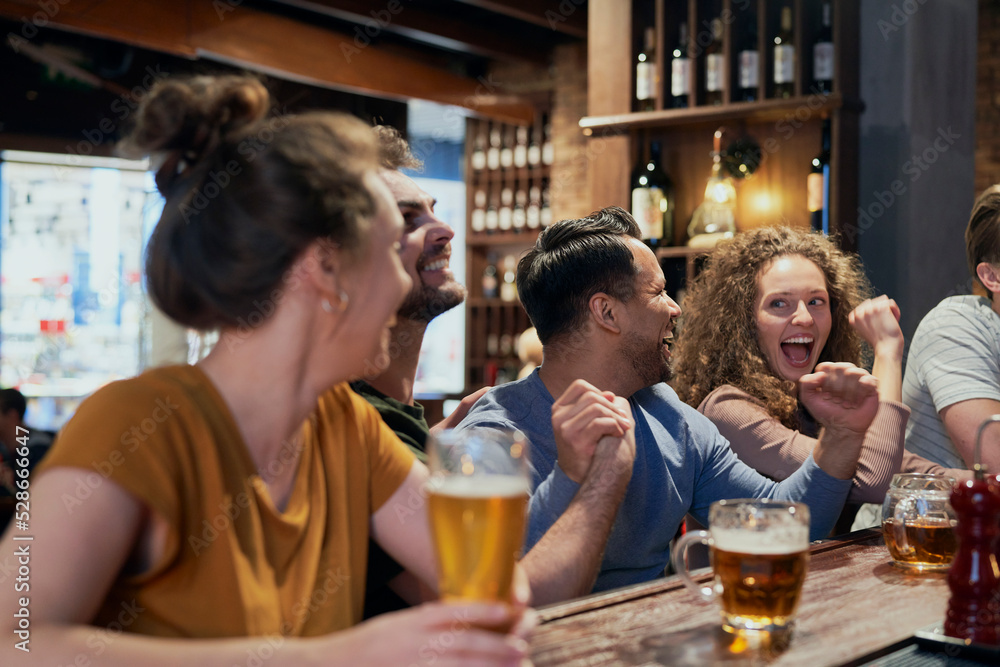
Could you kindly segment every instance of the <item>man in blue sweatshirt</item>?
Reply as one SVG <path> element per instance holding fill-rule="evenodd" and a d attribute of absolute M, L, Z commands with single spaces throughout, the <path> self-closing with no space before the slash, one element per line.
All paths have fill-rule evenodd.
<path fill-rule="evenodd" d="M 492 389 L 474 405 L 459 429 L 521 429 L 531 441 L 532 490 L 525 560 L 531 564 L 533 590 L 547 602 L 649 580 L 661 575 L 669 559 L 669 544 L 687 513 L 706 524 L 709 504 L 722 498 L 761 497 L 804 501 L 811 509 L 813 540 L 829 533 L 847 497 L 865 433 L 878 408 L 877 380 L 850 364 L 825 364 L 800 381 L 802 402 L 825 428 L 811 458 L 782 483 L 772 482 L 741 462 L 709 420 L 680 401 L 666 382 L 670 376 L 668 343 L 681 308 L 666 294 L 664 276 L 653 252 L 642 242 L 634 219 L 619 207 L 609 207 L 580 220 L 564 220 L 544 230 L 535 245 L 518 264 L 518 292 L 544 346 L 544 363 L 530 377 Z"/>

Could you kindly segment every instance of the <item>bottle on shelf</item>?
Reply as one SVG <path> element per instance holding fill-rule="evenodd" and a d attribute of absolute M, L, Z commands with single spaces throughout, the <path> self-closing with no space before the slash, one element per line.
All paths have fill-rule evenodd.
<path fill-rule="evenodd" d="M 807 177 L 807 203 L 813 231 L 829 234 L 830 168 L 830 152 L 831 142 L 830 119 L 824 119 L 822 126 L 822 141 L 820 153 L 812 160 L 810 172 Z"/>
<path fill-rule="evenodd" d="M 527 192 L 522 188 L 517 188 L 515 194 L 515 203 L 512 214 L 512 224 L 515 232 L 523 232 L 527 225 L 526 214 Z"/>
<path fill-rule="evenodd" d="M 499 297 L 499 281 L 496 263 L 496 254 L 490 253 L 487 259 L 487 265 L 483 272 L 481 285 L 482 289 L 482 297 L 489 299 L 493 299 Z"/>
<path fill-rule="evenodd" d="M 532 127 L 530 133 L 530 140 L 527 151 L 527 161 L 529 165 L 533 167 L 538 165 L 541 161 L 541 143 L 540 138 L 541 130 L 540 125 L 536 122 Z"/>
<path fill-rule="evenodd" d="M 720 105 L 723 101 L 723 82 L 725 75 L 725 59 L 723 53 L 723 25 L 720 18 L 713 18 L 710 24 L 712 36 L 712 40 L 706 48 L 705 87 L 705 105 Z"/>
<path fill-rule="evenodd" d="M 682 22 L 680 26 L 680 31 L 678 47 L 672 52 L 671 69 L 671 107 L 676 108 L 683 108 L 688 106 L 689 98 L 690 61 L 688 55 L 689 38 L 687 24 Z"/>
<path fill-rule="evenodd" d="M 513 163 L 515 167 L 520 168 L 525 167 L 528 162 L 527 158 L 528 144 L 528 128 L 524 126 L 518 126 L 516 129 L 516 141 L 513 156 Z"/>
<path fill-rule="evenodd" d="M 529 189 L 528 202 L 527 208 L 525 214 L 525 220 L 527 229 L 532 230 L 538 229 L 540 225 L 541 189 L 537 184 L 533 184 Z"/>
<path fill-rule="evenodd" d="M 509 254 L 504 257 L 502 282 L 500 284 L 500 299 L 506 302 L 512 302 L 517 300 L 516 275 L 516 258 L 514 254 Z"/>
<path fill-rule="evenodd" d="M 656 103 L 658 80 L 656 62 L 656 31 L 654 27 L 647 27 L 644 32 L 644 47 L 637 57 L 636 70 L 636 87 L 635 92 L 638 111 L 651 111 L 655 109 Z"/>
<path fill-rule="evenodd" d="M 502 141 L 500 155 L 500 166 L 504 169 L 508 169 L 513 166 L 513 129 L 509 126 L 504 126 L 502 134 Z"/>
<path fill-rule="evenodd" d="M 631 195 L 632 214 L 640 228 L 643 240 L 651 246 L 664 245 L 672 245 L 673 241 L 674 188 L 671 180 L 662 167 L 661 160 L 660 143 L 655 141 L 650 144 L 649 159 L 645 161 L 641 156 L 632 174 Z"/>
<path fill-rule="evenodd" d="M 489 197 L 489 204 L 485 216 L 485 227 L 487 233 L 494 233 L 498 230 L 499 224 L 498 201 L 498 197 L 496 193 L 496 188 L 492 188 Z"/>
<path fill-rule="evenodd" d="M 721 141 L 723 133 L 723 127 L 714 132 L 712 157 L 713 161 L 712 171 L 706 186 L 704 200 L 694 211 L 688 228 L 689 244 L 692 244 L 695 236 L 703 236 L 697 243 L 703 247 L 712 245 L 720 239 L 732 237 L 736 232 L 735 214 L 736 204 L 736 193 L 731 177 L 723 174 Z"/>
<path fill-rule="evenodd" d="M 501 191 L 501 204 L 498 213 L 498 230 L 502 232 L 506 232 L 511 230 L 513 226 L 512 208 L 513 202 L 513 192 L 510 185 L 506 185 Z"/>
<path fill-rule="evenodd" d="M 738 91 L 735 97 L 740 101 L 753 101 L 758 98 L 759 80 L 759 62 L 758 37 L 756 20 L 747 21 L 748 28 L 743 46 L 738 55 Z"/>
<path fill-rule="evenodd" d="M 552 141 L 552 131 L 551 120 L 547 115 L 543 117 L 543 141 L 541 154 L 542 164 L 549 165 L 553 164 L 554 158 L 554 149 Z"/>
<path fill-rule="evenodd" d="M 792 28 L 792 7 L 784 6 L 781 11 L 781 29 L 774 39 L 774 66 L 773 77 L 775 98 L 788 98 L 794 95 L 795 46 Z"/>
<path fill-rule="evenodd" d="M 550 191 L 548 178 L 544 178 L 542 183 L 541 190 L 541 201 L 539 215 L 539 223 L 541 228 L 547 228 L 552 222 L 552 214 L 550 204 Z"/>
<path fill-rule="evenodd" d="M 487 151 L 487 165 L 488 169 L 493 170 L 499 169 L 500 165 L 500 155 L 502 138 L 500 125 L 492 122 L 489 133 L 489 147 Z"/>
<path fill-rule="evenodd" d="M 474 207 L 470 217 L 470 222 L 471 230 L 475 233 L 482 233 L 486 231 L 486 191 L 479 189 L 475 191 L 474 200 Z"/>
<path fill-rule="evenodd" d="M 474 139 L 474 146 L 471 158 L 471 166 L 474 171 L 482 171 L 486 166 L 486 141 L 485 124 L 481 122 L 477 124 L 477 130 Z"/>
<path fill-rule="evenodd" d="M 834 69 L 834 48 L 832 35 L 831 2 L 824 2 L 822 8 L 822 26 L 816 38 L 813 48 L 813 75 L 815 92 L 826 94 L 832 92 Z"/>

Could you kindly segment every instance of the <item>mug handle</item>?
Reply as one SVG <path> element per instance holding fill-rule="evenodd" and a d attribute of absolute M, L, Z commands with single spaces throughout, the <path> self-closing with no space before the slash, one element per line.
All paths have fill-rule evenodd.
<path fill-rule="evenodd" d="M 911 497 L 906 497 L 901 499 L 895 506 L 893 518 L 893 532 L 897 548 L 902 555 L 909 556 L 913 554 L 915 550 L 912 546 L 908 544 L 906 537 L 906 523 L 905 519 L 910 506 L 914 504 L 915 499 Z"/>
<path fill-rule="evenodd" d="M 710 533 L 704 530 L 699 530 L 686 533 L 676 542 L 671 557 L 672 567 L 685 586 L 705 600 L 711 603 L 717 596 L 713 585 L 700 586 L 691 578 L 687 566 L 686 551 L 693 543 L 700 543 L 711 547 L 712 541 Z"/>

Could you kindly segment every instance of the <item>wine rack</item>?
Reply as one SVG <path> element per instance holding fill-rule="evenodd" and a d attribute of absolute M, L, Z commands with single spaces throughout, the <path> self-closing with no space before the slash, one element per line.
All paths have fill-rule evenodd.
<path fill-rule="evenodd" d="M 531 323 L 519 302 L 512 281 L 517 259 L 535 242 L 541 229 L 551 223 L 549 196 L 552 155 L 552 143 L 547 114 L 539 113 L 531 126 L 513 125 L 480 119 L 468 119 L 467 124 L 467 248 L 466 391 L 515 379 L 521 364 L 517 354 L 517 338 Z"/>

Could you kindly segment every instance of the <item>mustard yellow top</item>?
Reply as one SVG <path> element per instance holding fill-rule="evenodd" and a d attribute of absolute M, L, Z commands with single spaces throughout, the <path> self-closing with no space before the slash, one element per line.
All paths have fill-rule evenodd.
<path fill-rule="evenodd" d="M 173 366 L 148 371 L 139 377 L 110 384 L 82 403 L 35 474 L 60 466 L 91 469 L 89 487 L 109 478 L 164 518 L 170 528 L 164 555 L 149 571 L 136 575 L 121 573 L 114 582 L 93 624 L 158 636 L 215 637 L 270 635 L 313 636 L 345 628 L 361 621 L 370 515 L 389 499 L 405 478 L 415 460 L 371 406 L 342 383 L 327 391 L 303 429 L 302 450 L 293 487 L 284 513 L 277 510 L 258 471 L 223 400 L 207 377 L 196 366 Z M 67 489 L 63 497 L 71 520 L 74 506 L 86 501 L 86 494 Z M 288 464 L 294 464 L 294 445 L 289 444 Z"/>

